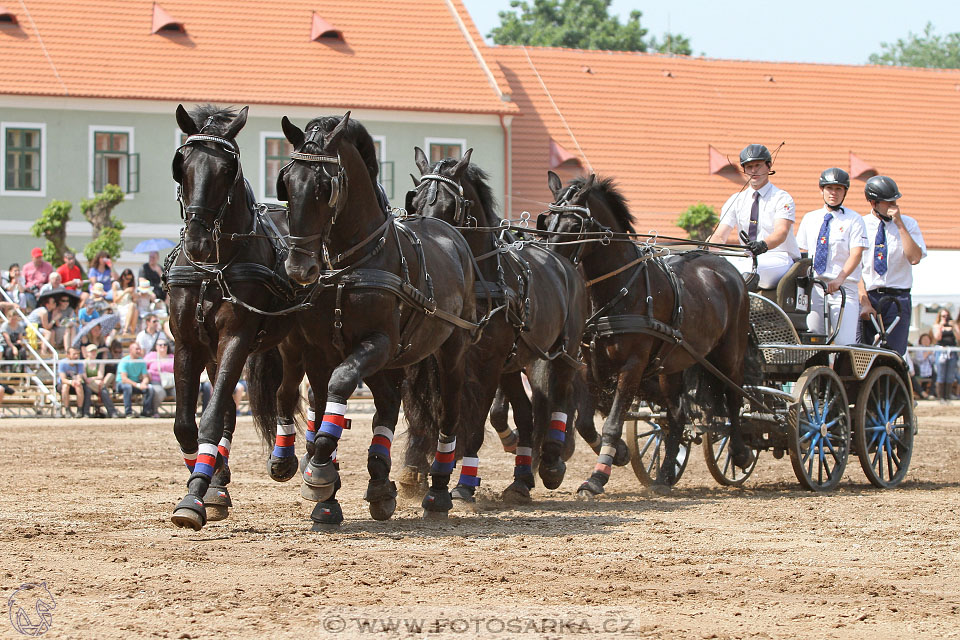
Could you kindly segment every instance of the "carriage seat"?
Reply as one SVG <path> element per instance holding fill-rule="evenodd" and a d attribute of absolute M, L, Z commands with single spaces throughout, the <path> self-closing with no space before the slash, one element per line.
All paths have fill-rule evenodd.
<path fill-rule="evenodd" d="M 808 332 L 807 317 L 810 309 L 813 280 L 811 271 L 812 267 L 812 259 L 804 258 L 797 261 L 784 275 L 780 280 L 776 288 L 762 289 L 758 292 L 779 306 L 786 314 L 799 333 Z"/>

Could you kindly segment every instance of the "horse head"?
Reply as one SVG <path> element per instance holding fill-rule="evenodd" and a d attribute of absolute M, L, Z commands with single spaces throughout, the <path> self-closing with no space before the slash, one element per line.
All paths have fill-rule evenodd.
<path fill-rule="evenodd" d="M 190 113 L 180 104 L 175 114 L 180 130 L 187 135 L 186 141 L 177 150 L 172 163 L 173 178 L 179 184 L 178 191 L 185 225 L 184 238 L 184 250 L 190 259 L 202 263 L 219 262 L 219 244 L 223 229 L 237 223 L 224 217 L 227 211 L 233 205 L 247 209 L 240 159 L 240 150 L 235 138 L 247 121 L 248 106 L 241 109 L 239 113 L 206 105 Z"/>
<path fill-rule="evenodd" d="M 408 213 L 441 219 L 454 226 L 467 226 L 470 217 L 470 210 L 475 200 L 465 198 L 464 182 L 473 149 L 468 149 L 460 160 L 445 159 L 430 165 L 422 149 L 415 146 L 415 161 L 421 173 L 420 179 L 416 181 L 416 188 L 407 193 L 406 208 Z"/>

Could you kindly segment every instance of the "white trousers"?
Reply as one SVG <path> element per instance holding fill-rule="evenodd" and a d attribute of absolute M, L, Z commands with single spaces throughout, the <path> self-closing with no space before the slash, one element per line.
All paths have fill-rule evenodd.
<path fill-rule="evenodd" d="M 759 288 L 764 289 L 770 289 L 775 287 L 782 277 L 795 262 L 786 252 L 777 251 L 764 253 L 757 257 L 757 272 L 759 276 Z M 726 257 L 740 273 L 749 273 L 754 268 L 752 258 Z"/>
<path fill-rule="evenodd" d="M 840 328 L 834 341 L 838 345 L 848 345 L 856 343 L 860 304 L 856 287 L 845 286 L 846 296 L 846 301 L 843 307 L 843 318 L 839 318 L 841 307 L 841 295 L 839 291 L 827 297 L 827 310 L 830 315 L 830 332 L 840 321 Z M 822 289 L 818 286 L 814 286 L 811 296 L 811 310 L 807 317 L 808 328 L 812 331 L 820 333 L 829 333 L 825 323 Z"/>

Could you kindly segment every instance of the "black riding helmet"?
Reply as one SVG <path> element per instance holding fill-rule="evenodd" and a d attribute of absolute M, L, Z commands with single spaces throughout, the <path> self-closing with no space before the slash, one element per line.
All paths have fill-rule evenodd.
<path fill-rule="evenodd" d="M 879 175 L 871 177 L 867 180 L 864 191 L 867 201 L 894 201 L 900 198 L 901 194 L 898 189 L 896 182 L 891 177 Z"/>
<path fill-rule="evenodd" d="M 773 161 L 770 152 L 764 145 L 758 144 L 750 144 L 741 151 L 739 156 L 741 166 L 754 161 L 763 161 L 769 164 Z"/>
<path fill-rule="evenodd" d="M 848 190 L 850 186 L 850 178 L 847 172 L 839 168 L 834 167 L 823 171 L 820 176 L 819 181 L 819 187 L 822 188 L 828 185 L 837 185 L 842 186 Z"/>

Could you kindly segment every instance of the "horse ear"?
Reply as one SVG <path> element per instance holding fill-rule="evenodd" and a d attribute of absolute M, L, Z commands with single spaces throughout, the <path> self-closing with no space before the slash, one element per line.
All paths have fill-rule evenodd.
<path fill-rule="evenodd" d="M 548 186 L 556 201 L 562 195 L 563 187 L 562 181 L 558 175 L 552 171 L 548 171 Z"/>
<path fill-rule="evenodd" d="M 412 174 L 409 174 L 413 182 L 415 187 L 420 185 L 420 179 L 416 177 Z"/>
<path fill-rule="evenodd" d="M 421 175 L 426 174 L 429 169 L 429 163 L 426 156 L 424 152 L 418 145 L 415 149 L 415 162 L 417 166 L 421 171 Z"/>
<path fill-rule="evenodd" d="M 584 183 L 580 190 L 582 192 L 586 192 L 595 184 L 596 174 L 591 173 L 587 178 Z"/>
<path fill-rule="evenodd" d="M 337 150 L 337 149 L 350 120 L 351 111 L 347 111 L 333 130 L 325 136 L 324 143 L 324 151 L 328 153 Z"/>
<path fill-rule="evenodd" d="M 197 125 L 191 118 L 181 103 L 177 108 L 176 113 L 176 120 L 182 132 L 188 135 L 195 135 L 198 131 Z"/>
<path fill-rule="evenodd" d="M 286 116 L 283 116 L 281 123 L 283 132 L 287 140 L 293 145 L 294 149 L 299 149 L 302 145 L 304 141 L 304 132 L 290 121 Z"/>
<path fill-rule="evenodd" d="M 233 140 L 246 123 L 249 106 L 244 106 L 237 115 L 231 122 L 224 134 L 225 139 Z"/>
<path fill-rule="evenodd" d="M 459 181 L 469 164 L 473 149 L 469 148 L 453 169 L 453 177 Z"/>

